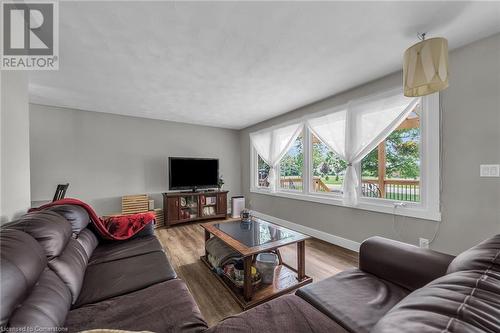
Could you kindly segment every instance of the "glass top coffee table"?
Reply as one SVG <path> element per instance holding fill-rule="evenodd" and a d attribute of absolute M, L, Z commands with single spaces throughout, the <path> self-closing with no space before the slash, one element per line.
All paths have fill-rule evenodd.
<path fill-rule="evenodd" d="M 207 253 L 200 259 L 213 271 L 216 276 L 230 292 L 233 297 L 243 309 L 247 309 L 279 296 L 290 292 L 306 284 L 311 283 L 313 279 L 305 275 L 305 240 L 310 237 L 297 232 L 254 217 L 251 221 L 231 220 L 219 221 L 201 224 L 205 231 L 205 241 L 215 236 L 242 256 L 244 264 L 244 271 L 243 286 L 239 287 L 224 274 L 217 274 L 207 259 Z M 266 284 L 252 285 L 251 276 L 251 269 L 256 255 L 263 252 L 274 252 L 278 257 L 279 263 L 275 270 L 273 284 Z M 297 270 L 282 261 L 279 248 L 293 243 L 297 243 Z"/>

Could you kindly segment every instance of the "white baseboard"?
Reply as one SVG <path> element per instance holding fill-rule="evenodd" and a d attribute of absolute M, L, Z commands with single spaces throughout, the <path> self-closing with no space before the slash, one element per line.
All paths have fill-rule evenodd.
<path fill-rule="evenodd" d="M 252 211 L 252 214 L 257 217 L 285 227 L 302 233 L 319 239 L 327 242 L 356 252 L 359 252 L 360 243 L 315 229 L 295 223 L 282 219 L 269 215 L 256 211 Z"/>

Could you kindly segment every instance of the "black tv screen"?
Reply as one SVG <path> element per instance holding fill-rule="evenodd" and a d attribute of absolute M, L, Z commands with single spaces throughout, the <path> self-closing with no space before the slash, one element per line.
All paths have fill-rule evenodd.
<path fill-rule="evenodd" d="M 202 188 L 212 188 L 217 187 L 218 179 L 218 169 L 219 163 L 218 159 L 200 158 L 169 157 L 169 190 L 176 190 Z"/>

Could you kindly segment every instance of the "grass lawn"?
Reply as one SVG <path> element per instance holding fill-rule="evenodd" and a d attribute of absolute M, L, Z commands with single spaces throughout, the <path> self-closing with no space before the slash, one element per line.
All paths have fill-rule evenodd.
<path fill-rule="evenodd" d="M 343 180 L 341 179 L 343 178 L 339 178 L 339 180 L 337 181 L 335 176 L 330 176 L 328 179 L 328 181 L 326 178 L 322 177 L 321 180 L 324 184 L 335 185 L 341 185 Z"/>
<path fill-rule="evenodd" d="M 416 202 L 420 202 L 420 195 L 414 194 L 409 194 L 406 196 L 402 195 L 404 194 L 399 194 L 391 192 L 390 193 L 386 193 L 385 198 L 387 199 L 396 200 L 407 201 Z"/>

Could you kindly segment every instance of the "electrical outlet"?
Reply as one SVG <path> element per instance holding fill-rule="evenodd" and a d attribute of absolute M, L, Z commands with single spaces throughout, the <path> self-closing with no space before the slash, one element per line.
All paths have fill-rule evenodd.
<path fill-rule="evenodd" d="M 429 248 L 429 240 L 424 238 L 419 238 L 419 244 L 420 248 Z"/>
<path fill-rule="evenodd" d="M 480 167 L 480 177 L 500 177 L 500 165 L 496 164 L 481 164 Z"/>

